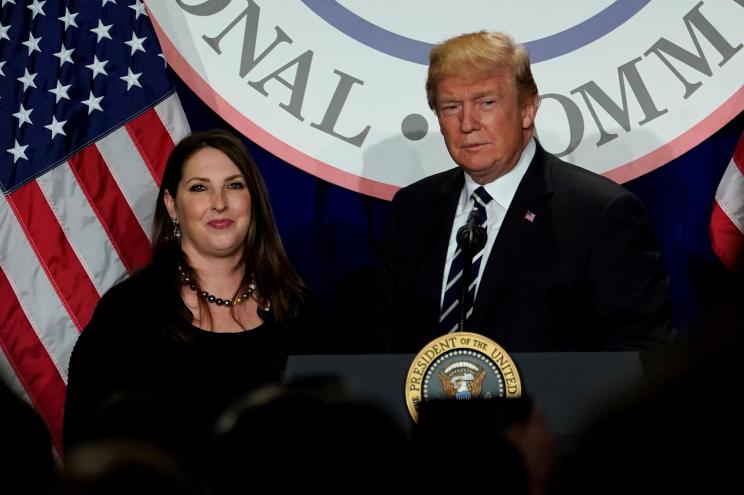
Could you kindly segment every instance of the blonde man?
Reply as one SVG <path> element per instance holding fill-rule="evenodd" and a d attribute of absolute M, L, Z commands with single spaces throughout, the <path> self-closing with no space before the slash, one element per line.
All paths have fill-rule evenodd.
<path fill-rule="evenodd" d="M 503 33 L 481 31 L 449 39 L 432 48 L 426 88 L 428 103 L 437 116 L 447 149 L 457 167 L 424 179 L 400 190 L 393 200 L 392 215 L 378 273 L 378 303 L 375 320 L 388 352 L 416 352 L 432 338 L 457 329 L 455 314 L 462 311 L 466 330 L 488 335 L 510 351 L 654 350 L 665 347 L 674 339 L 668 285 L 646 211 L 635 196 L 612 181 L 562 161 L 544 151 L 534 136 L 534 122 L 539 100 L 526 49 Z M 475 254 L 471 273 L 457 272 L 460 253 L 455 237 L 474 211 L 488 234 L 484 248 Z M 452 298 L 464 278 L 471 278 L 465 304 Z"/>

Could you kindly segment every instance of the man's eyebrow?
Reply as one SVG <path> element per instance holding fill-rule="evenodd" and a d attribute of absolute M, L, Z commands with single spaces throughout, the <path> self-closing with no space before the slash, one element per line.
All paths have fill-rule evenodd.
<path fill-rule="evenodd" d="M 496 97 L 497 95 L 497 90 L 494 88 L 490 88 L 492 89 L 488 89 L 476 92 L 471 95 L 471 99 L 478 99 L 483 97 L 490 96 Z"/>

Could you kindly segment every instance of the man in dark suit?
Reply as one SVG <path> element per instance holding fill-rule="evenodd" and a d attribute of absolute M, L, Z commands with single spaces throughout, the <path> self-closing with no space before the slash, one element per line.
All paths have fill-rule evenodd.
<path fill-rule="evenodd" d="M 375 325 L 384 337 L 386 352 L 416 352 L 431 339 L 457 329 L 458 313 L 465 315 L 464 330 L 489 336 L 509 351 L 651 350 L 666 347 L 674 338 L 667 280 L 646 211 L 636 197 L 612 181 L 562 161 L 543 150 L 533 136 L 538 97 L 526 50 L 502 33 L 479 32 L 455 37 L 433 48 L 426 87 L 430 107 L 436 112 L 448 151 L 459 167 L 431 176 L 399 190 L 393 201 L 392 214 L 378 273 L 378 299 Z M 471 276 L 473 281 L 463 306 L 456 297 L 465 272 L 455 234 L 472 216 L 487 229 L 487 243 L 475 256 Z"/>

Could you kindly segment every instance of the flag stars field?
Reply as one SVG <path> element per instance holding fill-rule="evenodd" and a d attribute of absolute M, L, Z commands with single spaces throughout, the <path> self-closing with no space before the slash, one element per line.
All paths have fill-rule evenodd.
<path fill-rule="evenodd" d="M 134 4 L 129 6 L 129 8 L 133 9 L 135 12 L 135 19 L 139 19 L 139 15 L 143 15 L 147 16 L 147 14 L 144 5 L 141 0 L 135 0 Z"/>
<path fill-rule="evenodd" d="M 20 159 L 28 160 L 28 159 L 25 153 L 26 148 L 28 148 L 28 145 L 21 146 L 17 140 L 15 140 L 15 144 L 13 148 L 5 150 L 13 156 L 13 162 L 16 163 Z"/>
<path fill-rule="evenodd" d="M 33 108 L 25 109 L 23 104 L 21 104 L 19 111 L 13 114 L 13 117 L 16 117 L 18 120 L 18 128 L 21 128 L 23 124 L 27 123 L 32 125 L 33 123 L 30 118 L 30 115 L 33 110 Z"/>
<path fill-rule="evenodd" d="M 51 131 L 51 137 L 52 141 L 58 134 L 66 135 L 63 129 L 64 124 L 68 121 L 57 121 L 55 116 L 52 114 L 52 121 L 50 124 L 43 126 Z"/>
<path fill-rule="evenodd" d="M 37 51 L 41 53 L 41 49 L 39 47 L 39 42 L 41 41 L 42 37 L 35 38 L 32 33 L 29 33 L 29 37 L 27 41 L 23 42 L 22 44 L 28 47 L 28 55 L 31 55 L 32 52 Z"/>
<path fill-rule="evenodd" d="M 12 25 L 6 25 L 8 26 L 3 25 L 0 21 L 0 40 L 4 39 L 6 40 L 10 40 L 10 37 L 8 36 L 8 32 L 11 26 Z"/>
<path fill-rule="evenodd" d="M 77 27 L 79 26 L 76 23 L 75 19 L 78 15 L 78 13 L 71 13 L 67 7 L 65 7 L 65 15 L 57 19 L 61 21 L 65 24 L 64 30 L 66 31 L 70 26 Z"/>
<path fill-rule="evenodd" d="M 92 79 L 95 79 L 97 75 L 101 74 L 109 76 L 104 67 L 108 62 L 108 60 L 99 61 L 96 55 L 94 55 L 94 59 L 92 63 L 85 67 L 89 69 L 94 72 L 93 73 Z"/>
<path fill-rule="evenodd" d="M 23 89 L 24 93 L 29 87 L 37 88 L 36 84 L 35 84 L 34 80 L 37 75 L 37 73 L 30 74 L 26 68 L 24 68 L 24 76 L 18 78 L 17 80 L 23 84 Z"/>
<path fill-rule="evenodd" d="M 141 51 L 146 54 L 146 51 L 143 46 L 143 44 L 147 37 L 138 38 L 135 33 L 132 33 L 132 37 L 130 41 L 125 42 L 123 43 L 131 47 L 131 55 L 134 55 L 137 51 Z"/>
<path fill-rule="evenodd" d="M 72 86 L 70 85 L 62 85 L 60 81 L 58 80 L 55 88 L 47 90 L 51 93 L 54 94 L 56 98 L 54 103 L 58 103 L 62 98 L 70 100 L 68 93 L 68 89 Z"/>
<path fill-rule="evenodd" d="M 47 16 L 43 9 L 43 7 L 46 2 L 46 0 L 41 1 L 37 0 L 33 0 L 33 4 L 26 7 L 32 11 L 32 19 L 35 19 L 38 14 L 40 14 L 43 16 Z"/>
<path fill-rule="evenodd" d="M 127 91 L 129 91 L 133 86 L 142 87 L 137 79 L 143 74 L 141 73 L 133 73 L 129 67 L 128 70 L 128 74 L 119 78 L 127 83 Z"/>
<path fill-rule="evenodd" d="M 95 96 L 91 90 L 90 94 L 88 99 L 81 102 L 88 107 L 88 114 L 90 115 L 93 111 L 97 110 L 99 111 L 103 111 L 100 105 L 100 103 L 104 97 L 103 96 L 97 97 Z"/>
<path fill-rule="evenodd" d="M 63 43 L 59 51 L 53 54 L 56 58 L 57 56 L 60 60 L 60 68 L 66 63 L 71 63 L 74 65 L 72 58 L 72 54 L 76 48 L 67 49 Z"/>
<path fill-rule="evenodd" d="M 108 25 L 104 25 L 99 18 L 98 22 L 98 26 L 95 28 L 89 30 L 97 35 L 97 39 L 96 43 L 100 43 L 103 38 L 112 39 L 111 34 L 110 36 L 109 31 L 113 25 L 113 24 Z"/>

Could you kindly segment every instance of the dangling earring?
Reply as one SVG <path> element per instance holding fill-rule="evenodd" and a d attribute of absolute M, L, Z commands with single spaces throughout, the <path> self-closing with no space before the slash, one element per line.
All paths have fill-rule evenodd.
<path fill-rule="evenodd" d="M 173 217 L 172 219 L 173 225 L 173 234 L 176 239 L 180 239 L 182 232 L 181 234 L 181 229 L 179 224 L 177 218 Z"/>

